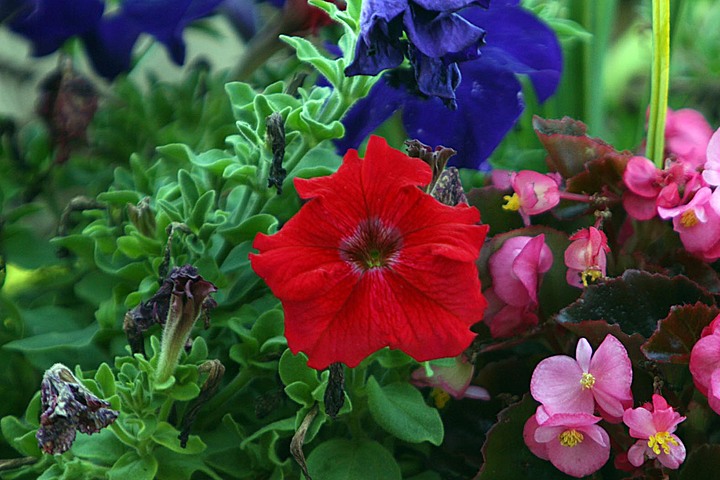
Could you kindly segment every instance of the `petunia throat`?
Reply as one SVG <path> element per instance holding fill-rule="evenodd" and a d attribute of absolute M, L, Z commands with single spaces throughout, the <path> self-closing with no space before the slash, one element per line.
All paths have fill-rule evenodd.
<path fill-rule="evenodd" d="M 396 228 L 387 225 L 377 218 L 371 218 L 361 222 L 352 234 L 342 240 L 339 248 L 341 258 L 361 272 L 384 267 L 390 266 L 396 261 L 402 245 L 402 237 Z"/>

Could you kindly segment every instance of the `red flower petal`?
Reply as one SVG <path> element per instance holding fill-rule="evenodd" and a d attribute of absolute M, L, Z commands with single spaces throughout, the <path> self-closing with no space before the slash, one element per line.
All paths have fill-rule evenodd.
<path fill-rule="evenodd" d="M 372 353 L 384 347 L 400 349 L 419 361 L 459 355 L 475 337 L 468 327 L 481 319 L 486 305 L 475 264 L 488 227 L 475 224 L 479 221 L 479 211 L 466 205 L 451 207 L 440 203 L 417 188 L 431 180 L 430 166 L 389 147 L 382 138 L 371 137 L 364 161 L 351 149 L 341 167 L 331 176 L 295 182 L 298 193 L 310 201 L 274 236 L 258 235 L 253 246 L 261 252 L 251 256 L 252 266 L 282 302 L 285 310 L 285 332 L 291 351 L 307 353 L 311 367 L 321 369 L 337 361 L 354 367 Z"/>

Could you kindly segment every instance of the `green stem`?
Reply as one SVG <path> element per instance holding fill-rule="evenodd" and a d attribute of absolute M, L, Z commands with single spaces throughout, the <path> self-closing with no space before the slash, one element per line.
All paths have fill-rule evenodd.
<path fill-rule="evenodd" d="M 205 420 L 214 419 L 219 414 L 224 414 L 227 409 L 223 409 L 225 403 L 241 390 L 255 377 L 257 372 L 254 369 L 242 366 L 240 372 L 216 395 L 210 399 L 203 409 L 208 414 Z"/>
<path fill-rule="evenodd" d="M 667 107 L 667 101 L 669 81 L 670 55 L 670 0 L 653 0 L 652 4 L 653 42 L 653 57 L 651 79 L 651 91 L 650 114 L 648 128 L 647 151 L 647 157 L 652 160 L 657 168 L 663 168 L 664 160 L 664 138 Z"/>
<path fill-rule="evenodd" d="M 137 443 L 134 437 L 133 437 L 116 421 L 111 424 L 109 428 L 111 429 L 119 441 L 128 446 L 133 448 L 137 448 Z"/>

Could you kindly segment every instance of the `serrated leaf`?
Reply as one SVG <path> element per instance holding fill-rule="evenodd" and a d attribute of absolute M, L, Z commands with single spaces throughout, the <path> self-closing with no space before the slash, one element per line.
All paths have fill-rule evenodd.
<path fill-rule="evenodd" d="M 700 303 L 692 305 L 685 305 L 672 308 L 669 315 L 658 323 L 658 328 L 641 348 L 642 352 L 649 360 L 661 363 L 689 364 L 691 349 L 701 337 L 702 330 L 720 313 L 718 308 Z"/>
<path fill-rule="evenodd" d="M 443 423 L 437 410 L 427 405 L 421 393 L 414 387 L 407 383 L 398 383 L 382 386 L 381 387 L 372 375 L 367 381 L 368 403 L 370 412 L 374 420 L 384 429 L 399 439 L 412 443 L 419 443 L 427 441 L 435 445 L 441 445 L 444 434 Z"/>
<path fill-rule="evenodd" d="M 672 277 L 635 270 L 626 270 L 621 277 L 611 279 L 596 285 L 588 286 L 579 300 L 560 311 L 556 318 L 559 324 L 573 324 L 588 320 L 604 320 L 609 323 L 619 325 L 626 334 L 638 333 L 648 339 L 657 327 L 657 322 L 667 316 L 671 307 L 699 302 L 709 305 L 715 305 L 712 295 L 690 280 L 681 276 Z"/>

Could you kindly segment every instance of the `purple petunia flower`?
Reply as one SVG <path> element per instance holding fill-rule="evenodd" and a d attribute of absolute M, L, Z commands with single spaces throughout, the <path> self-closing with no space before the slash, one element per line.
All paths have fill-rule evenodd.
<path fill-rule="evenodd" d="M 100 0 L 14 0 L 0 4 L 0 20 L 8 18 L 11 29 L 33 43 L 33 55 L 40 56 L 49 54 L 60 48 L 66 40 L 74 36 L 81 37 L 94 67 L 99 74 L 110 79 L 131 68 L 132 49 L 141 33 L 148 33 L 165 45 L 176 64 L 183 64 L 185 56 L 185 45 L 182 38 L 183 31 L 191 22 L 212 14 L 223 0 L 124 0 L 119 9 L 104 15 L 105 3 Z"/>
<path fill-rule="evenodd" d="M 461 16 L 458 12 L 472 6 L 488 7 L 489 0 L 369 0 L 363 4 L 360 22 L 360 35 L 357 42 L 354 60 L 345 70 L 346 75 L 375 75 L 386 69 L 398 67 L 406 56 L 410 60 L 418 89 L 425 95 L 438 97 L 454 109 L 455 103 L 455 91 L 460 81 L 459 62 L 475 59 L 480 55 L 479 48 L 483 43 L 484 30 Z M 404 32 L 407 36 L 407 41 L 402 38 Z"/>
<path fill-rule="evenodd" d="M 530 12 L 521 7 L 518 0 L 494 0 L 488 10 L 473 8 L 463 10 L 460 15 L 474 25 L 478 25 L 487 31 L 481 57 L 461 64 L 459 68 L 463 78 L 455 92 L 458 109 L 450 111 L 439 98 L 423 98 L 407 88 L 403 76 L 410 74 L 400 69 L 389 72 L 378 82 L 367 97 L 354 105 L 343 120 L 347 135 L 337 143 L 339 152 L 356 147 L 373 131 L 399 109 L 409 137 L 418 139 L 427 144 L 448 146 L 459 152 L 449 163 L 460 167 L 488 169 L 486 160 L 518 119 L 524 108 L 521 85 L 515 75 L 522 74 L 529 76 L 540 102 L 550 97 L 559 84 L 562 67 L 562 56 L 559 43 L 553 31 Z"/>

